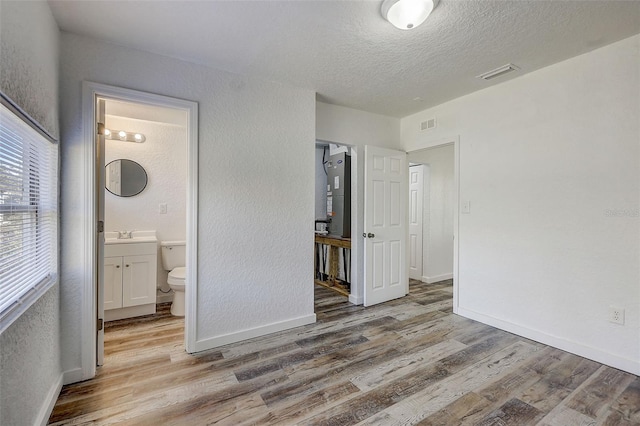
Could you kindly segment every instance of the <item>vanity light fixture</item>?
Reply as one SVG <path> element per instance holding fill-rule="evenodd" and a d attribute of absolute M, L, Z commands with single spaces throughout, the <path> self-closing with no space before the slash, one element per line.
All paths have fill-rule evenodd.
<path fill-rule="evenodd" d="M 438 0 L 384 0 L 381 7 L 381 12 L 383 17 L 396 27 L 403 30 L 407 30 L 415 28 L 422 24 L 427 18 L 433 10 L 437 6 Z"/>
<path fill-rule="evenodd" d="M 142 143 L 145 142 L 146 138 L 142 133 L 127 132 L 122 130 L 113 130 L 105 129 L 104 131 L 105 139 L 114 140 L 118 140 L 128 142 Z"/>

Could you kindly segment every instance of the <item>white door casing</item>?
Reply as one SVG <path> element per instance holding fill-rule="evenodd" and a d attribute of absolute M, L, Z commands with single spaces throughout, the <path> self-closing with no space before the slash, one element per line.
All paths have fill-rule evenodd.
<path fill-rule="evenodd" d="M 369 306 L 405 296 L 408 292 L 406 244 L 407 226 L 407 217 L 406 213 L 408 188 L 407 181 L 408 171 L 405 152 L 369 146 L 365 146 L 364 235 L 364 283 L 364 305 Z"/>
<path fill-rule="evenodd" d="M 105 196 L 105 138 L 104 134 L 105 114 L 105 100 L 96 97 L 96 136 L 96 195 L 96 205 L 98 225 L 96 241 L 97 245 L 96 251 L 97 255 L 96 262 L 97 267 L 96 282 L 97 326 L 96 355 L 96 363 L 98 366 L 103 365 L 104 361 L 104 255 L 104 232 L 105 210 L 104 206 Z"/>
<path fill-rule="evenodd" d="M 409 213 L 408 217 L 409 239 L 409 278 L 418 280 L 422 280 L 423 264 L 423 224 L 424 192 L 424 172 L 425 166 L 420 164 L 409 167 Z"/>
<path fill-rule="evenodd" d="M 198 104 L 195 102 L 92 82 L 84 81 L 82 91 L 82 105 L 83 141 L 87 142 L 82 144 L 83 187 L 79 196 L 81 204 L 86 207 L 81 219 L 81 245 L 85 250 L 83 254 L 79 274 L 83 279 L 81 310 L 82 321 L 81 330 L 81 367 L 65 372 L 63 382 L 67 384 L 93 378 L 96 373 L 97 347 L 96 319 L 97 305 L 97 236 L 96 229 L 98 188 L 95 182 L 97 175 L 96 133 L 96 97 L 162 106 L 182 110 L 187 114 L 187 160 L 188 164 L 187 203 L 187 227 L 186 280 L 190 285 L 186 292 L 185 311 L 185 345 L 188 352 L 195 352 L 197 344 L 196 324 L 197 320 L 197 281 L 198 174 Z"/>

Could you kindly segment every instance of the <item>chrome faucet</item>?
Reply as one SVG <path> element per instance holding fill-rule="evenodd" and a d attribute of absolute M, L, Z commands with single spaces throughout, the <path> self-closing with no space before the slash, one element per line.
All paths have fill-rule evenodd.
<path fill-rule="evenodd" d="M 132 232 L 134 231 L 118 231 L 118 238 L 121 239 L 131 239 L 132 237 Z"/>

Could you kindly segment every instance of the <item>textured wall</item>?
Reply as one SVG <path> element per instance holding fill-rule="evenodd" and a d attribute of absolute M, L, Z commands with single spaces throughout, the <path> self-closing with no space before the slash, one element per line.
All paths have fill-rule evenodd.
<path fill-rule="evenodd" d="M 50 404 L 48 398 L 52 396 L 56 398 L 57 394 L 50 394 L 55 390 L 61 379 L 59 335 L 59 301 L 58 286 L 57 285 L 46 293 L 0 336 L 0 425 L 32 425 L 37 423 L 39 414 Z"/>
<path fill-rule="evenodd" d="M 638 374 L 640 369 L 640 273 L 638 266 L 640 255 L 640 223 L 638 212 L 640 205 L 640 36 L 636 36 L 406 118 L 402 120 L 403 143 L 408 150 L 419 149 L 445 137 L 460 135 L 460 201 L 471 201 L 471 214 L 459 215 L 459 307 L 461 313 Z M 626 324 L 622 326 L 607 322 L 609 305 L 626 308 Z M 420 121 L 437 116 L 438 128 L 427 138 L 420 130 Z"/>
<path fill-rule="evenodd" d="M 2 1 L 0 17 L 0 81 L 0 89 L 32 117 L 47 129 L 54 137 L 58 137 L 59 124 L 58 119 L 58 47 L 59 31 L 46 1 Z"/>
<path fill-rule="evenodd" d="M 347 145 L 358 146 L 370 145 L 395 149 L 400 149 L 400 119 L 340 106 L 317 102 L 316 107 L 316 136 L 318 140 Z"/>
<path fill-rule="evenodd" d="M 407 161 L 429 165 L 429 187 L 425 189 L 425 195 L 430 199 L 425 203 L 430 207 L 423 212 L 425 217 L 423 232 L 423 278 L 430 282 L 448 278 L 453 272 L 453 231 L 454 161 L 454 145 L 448 145 L 410 153 Z"/>
<path fill-rule="evenodd" d="M 119 197 L 105 190 L 105 230 L 110 231 L 133 230 L 156 230 L 158 240 L 186 240 L 186 183 L 187 179 L 186 138 L 186 127 L 136 119 L 130 119 L 107 115 L 106 120 L 106 127 L 110 129 L 124 130 L 143 133 L 147 140 L 143 143 L 128 143 L 115 140 L 107 140 L 105 150 L 105 163 L 121 158 L 133 160 L 143 166 L 148 175 L 148 183 L 143 192 L 133 197 Z M 159 250 L 158 255 L 158 286 L 168 290 L 167 272 L 163 269 Z M 159 214 L 159 203 L 167 203 L 167 214 Z"/>
<path fill-rule="evenodd" d="M 55 390 L 60 378 L 59 305 L 58 288 L 57 284 L 27 310 L 22 316 L 0 335 L 0 425 L 33 425 L 42 411 L 47 408 L 49 394 Z M 13 2 L 1 1 L 0 6 L 0 89 L 43 125 L 54 135 L 58 135 L 58 113 L 57 100 L 58 78 L 58 50 L 59 32 L 46 2 Z"/>
<path fill-rule="evenodd" d="M 82 251 L 79 231 L 75 225 L 84 200 L 78 190 L 82 169 L 79 148 L 83 143 L 81 131 L 81 80 L 87 80 L 196 101 L 199 105 L 199 228 L 197 339 L 202 340 L 278 322 L 313 315 L 313 253 L 315 98 L 314 92 L 248 78 L 161 56 L 112 45 L 80 36 L 63 33 L 61 63 L 62 124 L 63 136 L 62 155 L 63 169 L 63 249 L 61 291 L 64 359 L 64 370 L 80 367 L 80 297 L 83 286 L 78 266 Z"/>

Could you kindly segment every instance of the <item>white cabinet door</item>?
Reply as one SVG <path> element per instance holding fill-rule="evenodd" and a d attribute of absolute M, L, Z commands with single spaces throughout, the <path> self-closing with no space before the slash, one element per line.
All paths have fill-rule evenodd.
<path fill-rule="evenodd" d="M 104 257 L 104 310 L 121 308 L 123 299 L 122 288 L 122 269 L 123 257 Z"/>
<path fill-rule="evenodd" d="M 123 296 L 122 303 L 122 307 L 127 307 L 146 304 L 155 304 L 156 300 L 156 291 L 157 257 L 154 255 L 136 255 L 123 257 L 123 273 L 122 292 Z"/>

